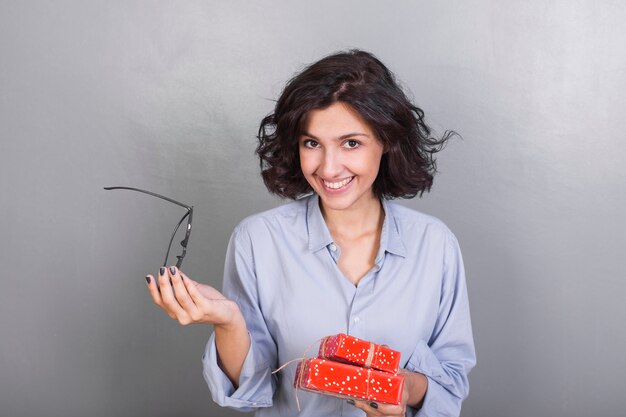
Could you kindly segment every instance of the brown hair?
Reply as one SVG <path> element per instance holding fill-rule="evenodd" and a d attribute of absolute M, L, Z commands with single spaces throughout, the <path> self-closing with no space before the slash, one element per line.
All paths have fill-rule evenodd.
<path fill-rule="evenodd" d="M 379 59 L 367 52 L 356 49 L 331 55 L 312 64 L 289 81 L 277 102 L 273 113 L 264 118 L 259 126 L 257 153 L 259 157 L 264 183 L 270 192 L 288 198 L 295 199 L 312 191 L 300 168 L 298 140 L 308 113 L 315 109 L 323 109 L 336 102 L 346 103 L 356 110 L 371 127 L 385 148 L 378 175 L 373 184 L 373 193 L 380 198 L 411 198 L 431 189 L 436 166 L 433 154 L 441 150 L 454 132 L 447 130 L 441 139 L 430 137 L 431 130 L 424 122 L 424 112 L 411 103 L 397 83 L 393 75 Z"/>

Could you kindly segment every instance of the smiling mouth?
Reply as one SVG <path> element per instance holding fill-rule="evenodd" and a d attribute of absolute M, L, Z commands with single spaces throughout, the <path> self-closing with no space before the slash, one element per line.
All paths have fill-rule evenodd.
<path fill-rule="evenodd" d="M 322 180 L 324 186 L 330 189 L 336 190 L 341 188 L 345 186 L 351 182 L 354 178 L 354 176 L 353 176 L 337 182 L 331 182 L 324 180 Z"/>

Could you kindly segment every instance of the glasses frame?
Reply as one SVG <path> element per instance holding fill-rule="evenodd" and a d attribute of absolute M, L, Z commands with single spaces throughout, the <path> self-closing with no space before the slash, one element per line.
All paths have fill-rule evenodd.
<path fill-rule="evenodd" d="M 193 213 L 193 207 L 153 192 L 132 187 L 120 186 L 115 186 L 113 187 L 104 187 L 105 190 L 115 190 L 117 189 L 134 191 L 143 193 L 162 199 L 180 206 L 186 209 L 187 211 L 177 224 L 173 232 L 169 242 L 163 266 L 166 268 L 173 240 L 180 226 L 185 219 L 187 219 L 187 224 L 185 237 L 180 243 L 182 247 L 182 254 L 175 257 L 178 259 L 176 266 L 179 270 L 185 257 L 192 227 Z"/>

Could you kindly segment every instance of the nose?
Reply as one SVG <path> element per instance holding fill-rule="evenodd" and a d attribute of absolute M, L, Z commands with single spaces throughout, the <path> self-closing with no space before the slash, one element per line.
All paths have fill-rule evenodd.
<path fill-rule="evenodd" d="M 339 176 L 343 169 L 343 165 L 340 154 L 334 150 L 328 148 L 324 150 L 322 159 L 318 170 L 318 174 L 322 177 L 327 179 L 331 179 Z"/>

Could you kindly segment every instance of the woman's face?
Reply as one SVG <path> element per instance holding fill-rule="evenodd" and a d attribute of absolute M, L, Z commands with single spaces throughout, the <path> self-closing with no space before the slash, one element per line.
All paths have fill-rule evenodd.
<path fill-rule="evenodd" d="M 345 103 L 337 102 L 326 108 L 315 110 L 308 113 L 302 134 L 299 139 L 299 153 L 302 172 L 314 191 L 318 194 L 325 210 L 342 210 L 364 208 L 369 204 L 377 200 L 372 192 L 372 185 L 377 176 L 383 151 L 383 146 L 375 134 L 358 113 Z"/>

